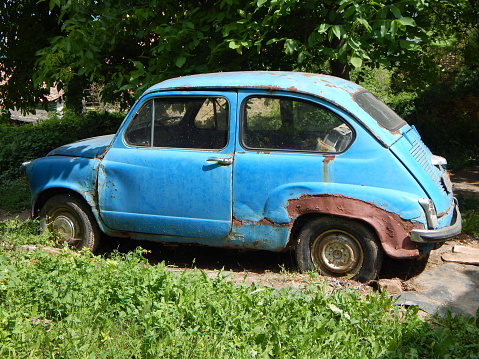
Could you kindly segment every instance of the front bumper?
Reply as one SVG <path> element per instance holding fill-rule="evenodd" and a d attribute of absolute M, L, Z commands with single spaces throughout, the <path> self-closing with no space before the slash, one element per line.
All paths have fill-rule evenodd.
<path fill-rule="evenodd" d="M 453 237 L 461 233 L 462 227 L 462 218 L 457 204 L 454 209 L 454 213 L 452 223 L 451 225 L 438 229 L 416 229 L 412 230 L 411 235 L 411 239 L 413 242 L 426 243 L 443 242 L 448 239 Z"/>

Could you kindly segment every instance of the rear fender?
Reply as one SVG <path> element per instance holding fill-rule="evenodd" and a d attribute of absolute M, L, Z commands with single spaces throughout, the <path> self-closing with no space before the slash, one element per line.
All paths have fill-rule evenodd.
<path fill-rule="evenodd" d="M 411 194 L 388 189 L 374 188 L 354 185 L 303 183 L 292 186 L 286 186 L 278 187 L 267 200 L 264 211 L 265 219 L 273 223 L 292 225 L 295 220 L 304 215 L 311 214 L 330 215 L 352 219 L 366 223 L 374 230 L 382 244 L 383 248 L 388 255 L 395 258 L 410 257 L 416 257 L 420 255 L 416 245 L 411 241 L 410 234 L 414 228 L 425 228 L 426 218 L 418 202 L 419 198 Z"/>

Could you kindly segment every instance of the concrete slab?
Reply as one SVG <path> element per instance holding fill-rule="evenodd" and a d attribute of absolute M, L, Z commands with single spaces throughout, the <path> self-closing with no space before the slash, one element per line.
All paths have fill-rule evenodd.
<path fill-rule="evenodd" d="M 405 292 L 395 297 L 398 299 L 397 304 L 404 305 L 417 305 L 421 309 L 428 313 L 433 314 L 437 313 L 443 314 L 450 310 L 454 314 L 461 313 L 476 316 L 479 306 L 479 267 L 472 265 L 467 265 L 455 263 L 445 263 L 443 265 L 424 272 L 409 282 L 416 290 L 412 292 Z"/>

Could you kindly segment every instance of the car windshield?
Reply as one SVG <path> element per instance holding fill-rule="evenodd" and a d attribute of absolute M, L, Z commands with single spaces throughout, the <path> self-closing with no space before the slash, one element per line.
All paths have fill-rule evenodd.
<path fill-rule="evenodd" d="M 395 131 L 397 130 L 406 124 L 406 122 L 390 108 L 370 92 L 368 91 L 364 91 L 357 93 L 354 97 L 359 106 L 378 122 L 379 125 L 385 128 L 390 131 Z"/>

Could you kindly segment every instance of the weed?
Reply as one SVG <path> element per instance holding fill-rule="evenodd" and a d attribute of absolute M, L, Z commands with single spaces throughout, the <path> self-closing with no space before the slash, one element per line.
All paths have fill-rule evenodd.
<path fill-rule="evenodd" d="M 141 250 L 126 254 L 113 253 L 109 258 L 97 257 L 88 252 L 74 253 L 65 248 L 56 256 L 42 251 L 26 252 L 0 252 L 0 356 L 6 358 L 26 357 L 33 358 L 58 357 L 139 358 L 213 358 L 217 357 L 240 358 L 407 358 L 414 357 L 429 358 L 455 356 L 459 351 L 462 357 L 470 357 L 478 352 L 477 329 L 468 318 L 450 317 L 436 323 L 434 328 L 417 318 L 417 309 L 403 310 L 393 306 L 393 300 L 384 294 L 366 296 L 361 299 L 358 293 L 342 291 L 325 292 L 323 285 L 312 285 L 304 290 L 283 289 L 279 290 L 257 285 L 235 285 L 222 277 L 210 278 L 203 272 L 195 270 L 173 275 L 162 263 L 155 266 L 148 265 Z"/>
<path fill-rule="evenodd" d="M 41 234 L 40 231 L 39 221 L 33 220 L 22 221 L 17 219 L 11 219 L 4 222 L 0 222 L 0 244 L 2 244 L 4 248 L 15 248 L 24 245 L 51 246 L 57 243 L 55 236 L 47 231 Z"/>
<path fill-rule="evenodd" d="M 470 210 L 462 214 L 463 218 L 462 223 L 462 232 L 466 234 L 471 235 L 475 237 L 479 237 L 479 216 L 476 212 L 475 210 Z"/>

